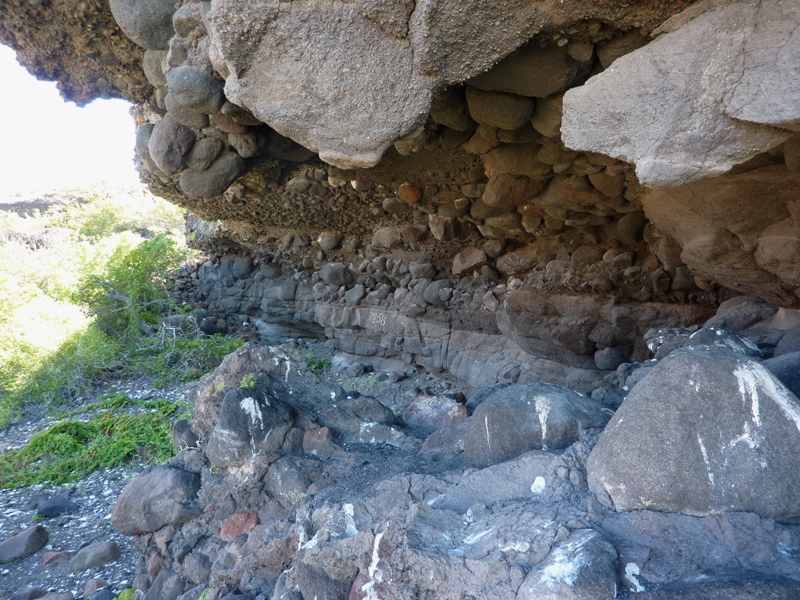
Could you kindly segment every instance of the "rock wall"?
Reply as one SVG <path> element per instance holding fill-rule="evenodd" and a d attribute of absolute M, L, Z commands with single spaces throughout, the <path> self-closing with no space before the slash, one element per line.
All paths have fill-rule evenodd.
<path fill-rule="evenodd" d="M 200 265 L 193 280 L 185 278 L 172 292 L 182 301 L 207 306 L 209 317 L 232 322 L 243 319 L 265 339 L 290 334 L 328 339 L 330 348 L 354 356 L 378 369 L 394 364 L 417 365 L 433 373 L 445 373 L 473 389 L 500 382 L 543 381 L 569 386 L 588 393 L 594 389 L 596 381 L 625 361 L 643 360 L 650 355 L 643 335 L 652 328 L 697 326 L 713 315 L 713 307 L 655 301 L 623 303 L 612 298 L 588 294 L 546 293 L 544 283 L 538 287 L 517 278 L 504 285 L 486 276 L 448 277 L 432 264 L 380 256 L 349 265 L 339 262 L 326 263 L 320 270 L 304 269 L 299 257 L 286 251 L 280 258 L 260 253 L 209 259 Z M 564 276 L 578 280 L 605 270 L 605 277 L 621 276 L 622 267 L 601 261 L 576 270 L 566 266 Z"/>
<path fill-rule="evenodd" d="M 460 1 L 183 0 L 12 2 L 0 4 L 0 37 L 37 76 L 58 79 L 64 97 L 81 102 L 112 95 L 136 102 L 136 155 L 142 178 L 157 193 L 190 210 L 189 237 L 209 258 L 177 275 L 173 295 L 206 308 L 200 328 L 208 334 L 239 326 L 269 341 L 284 333 L 321 339 L 340 379 L 321 380 L 295 346 L 247 345 L 191 391 L 196 419 L 175 427 L 177 458 L 134 481 L 118 503 L 111 524 L 136 538 L 142 557 L 136 584 L 146 597 L 195 600 L 210 586 L 213 599 L 614 598 L 798 597 L 797 487 L 798 407 L 798 321 L 797 201 L 800 148 L 797 74 L 800 10 L 792 0 L 706 0 L 702 2 Z M 338 388 L 374 368 L 382 398 Z"/>

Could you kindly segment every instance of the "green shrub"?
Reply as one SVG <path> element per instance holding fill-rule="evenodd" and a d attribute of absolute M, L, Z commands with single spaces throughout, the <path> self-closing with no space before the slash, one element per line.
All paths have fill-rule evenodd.
<path fill-rule="evenodd" d="M 81 479 L 96 469 L 117 466 L 136 459 L 163 464 L 174 455 L 171 437 L 171 421 L 189 415 L 177 413 L 187 405 L 163 400 L 147 401 L 136 401 L 121 395 L 114 395 L 95 406 L 80 412 L 113 406 L 113 410 L 103 410 L 86 422 L 72 420 L 62 421 L 44 431 L 34 434 L 26 447 L 0 454 L 0 488 L 14 488 L 42 483 L 55 484 Z M 141 414 L 119 414 L 120 408 L 134 404 L 146 409 Z"/>
<path fill-rule="evenodd" d="M 154 377 L 157 386 L 169 381 L 191 381 L 216 368 L 226 356 L 244 344 L 242 337 L 230 337 L 217 334 L 210 336 L 199 335 L 192 337 L 180 337 L 173 339 L 161 339 L 149 346 L 135 351 L 126 362 L 129 366 L 125 370 L 129 373 L 141 373 Z"/>
<path fill-rule="evenodd" d="M 255 388 L 258 382 L 255 374 L 251 373 L 243 376 L 239 386 L 242 388 L 249 389 Z"/>
<path fill-rule="evenodd" d="M 75 296 L 78 301 L 91 309 L 100 327 L 109 335 L 121 337 L 151 332 L 148 325 L 156 322 L 160 316 L 164 316 L 170 306 L 164 281 L 171 270 L 178 266 L 185 256 L 171 239 L 159 235 L 153 239 L 144 241 L 134 248 L 124 245 L 119 246 L 101 272 L 87 276 L 81 283 Z"/>

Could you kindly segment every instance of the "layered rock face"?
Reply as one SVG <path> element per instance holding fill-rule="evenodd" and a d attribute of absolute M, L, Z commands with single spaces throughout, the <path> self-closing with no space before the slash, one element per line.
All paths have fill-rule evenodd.
<path fill-rule="evenodd" d="M 248 345 L 191 392 L 196 418 L 175 431 L 179 457 L 134 481 L 111 520 L 119 530 L 136 536 L 143 555 L 138 586 L 151 598 L 196 599 L 208 585 L 214 598 L 610 598 L 639 592 L 653 598 L 798 596 L 797 532 L 798 364 L 798 173 L 800 166 L 797 59 L 800 52 L 800 9 L 791 0 L 624 3 L 569 0 L 474 2 L 113 0 L 107 5 L 8 2 L 0 6 L 0 33 L 35 74 L 58 78 L 64 95 L 80 101 L 113 94 L 136 102 L 137 164 L 151 189 L 190 210 L 189 237 L 207 256 L 176 279 L 175 297 L 205 307 L 204 333 L 220 332 L 235 323 L 271 340 L 281 335 L 323 338 L 335 370 L 354 380 L 372 368 L 386 385 L 381 398 L 320 385 L 291 346 Z M 447 391 L 402 388 L 408 372 L 436 374 L 452 382 Z M 155 555 L 167 566 L 159 572 L 144 563 Z"/>

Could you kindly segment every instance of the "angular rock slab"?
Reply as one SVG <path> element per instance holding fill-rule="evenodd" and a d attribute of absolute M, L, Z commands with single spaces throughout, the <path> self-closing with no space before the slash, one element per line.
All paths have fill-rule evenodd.
<path fill-rule="evenodd" d="M 616 597 L 617 585 L 617 552 L 613 545 L 607 541 L 598 532 L 588 529 L 576 529 L 565 540 L 553 549 L 548 557 L 529 572 L 516 596 L 516 600 L 611 600 Z"/>
<path fill-rule="evenodd" d="M 30 527 L 12 537 L 7 539 L 0 543 L 0 564 L 8 563 L 14 560 L 27 557 L 37 552 L 44 547 L 50 537 L 47 531 L 42 525 L 37 524 Z"/>
<path fill-rule="evenodd" d="M 564 97 L 563 140 L 569 148 L 599 152 L 636 164 L 636 172 L 642 184 L 655 187 L 673 186 L 726 172 L 733 166 L 782 143 L 790 134 L 779 126 L 796 129 L 800 115 L 800 79 L 785 72 L 800 59 L 800 7 L 792 0 L 776 0 L 768 3 L 732 2 L 702 12 L 694 18 L 638 50 L 617 59 L 611 67 L 582 86 L 568 91 Z"/>
<path fill-rule="evenodd" d="M 523 0 L 478 0 L 473 2 L 422 0 L 415 3 L 360 2 L 346 3 L 320 1 L 243 3 L 236 0 L 212 0 L 211 14 L 212 61 L 217 71 L 226 75 L 225 95 L 234 103 L 247 108 L 262 122 L 317 153 L 325 161 L 343 168 L 374 166 L 394 141 L 414 134 L 423 126 L 431 105 L 433 90 L 464 80 L 483 71 L 531 38 L 548 20 L 541 9 Z M 492 19 L 476 19 L 475 14 L 492 14 Z"/>
<path fill-rule="evenodd" d="M 800 402 L 759 363 L 734 352 L 713 348 L 682 348 L 660 362 L 637 384 L 611 419 L 587 461 L 589 488 L 602 499 L 610 498 L 618 511 L 647 509 L 696 515 L 707 515 L 730 511 L 747 511 L 774 518 L 800 516 Z"/>
<path fill-rule="evenodd" d="M 201 512 L 196 494 L 200 487 L 200 478 L 199 474 L 168 466 L 159 466 L 143 472 L 127 485 L 118 499 L 111 514 L 111 524 L 114 529 L 124 535 L 136 535 L 153 532 L 171 523 L 181 523 L 189 521 Z"/>
<path fill-rule="evenodd" d="M 564 387 L 538 382 L 526 382 L 509 386 L 497 391 L 477 406 L 469 423 L 464 441 L 464 453 L 467 461 L 472 467 L 483 468 L 508 460 L 527 451 L 565 448 L 579 439 L 580 431 L 593 427 L 602 427 L 608 420 L 612 412 L 597 401 Z"/>

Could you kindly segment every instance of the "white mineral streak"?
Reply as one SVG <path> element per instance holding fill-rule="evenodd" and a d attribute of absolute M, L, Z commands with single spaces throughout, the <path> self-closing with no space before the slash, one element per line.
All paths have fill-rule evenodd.
<path fill-rule="evenodd" d="M 714 488 L 715 484 L 714 475 L 709 461 L 708 454 L 707 450 L 699 433 L 698 432 L 697 438 L 704 461 L 706 465 L 707 475 L 710 483 Z"/>
<path fill-rule="evenodd" d="M 758 403 L 758 389 L 762 390 L 764 396 L 773 400 L 786 418 L 790 420 L 800 432 L 800 406 L 787 389 L 781 384 L 761 365 L 754 363 L 738 367 L 733 371 L 739 382 L 739 388 L 741 393 L 743 388 L 747 390 L 754 389 L 755 393 L 751 393 L 751 399 L 755 396 L 754 405 L 750 407 L 754 417 L 759 416 L 757 426 L 760 422 L 760 413 Z"/>
<path fill-rule="evenodd" d="M 644 592 L 645 588 L 640 584 L 637 577 L 640 573 L 639 566 L 635 563 L 630 562 L 626 564 L 625 569 L 625 577 L 631 585 L 632 590 L 637 593 Z"/>
<path fill-rule="evenodd" d="M 547 434 L 547 421 L 552 405 L 548 398 L 544 397 L 537 397 L 535 400 L 535 405 L 541 429 L 542 449 L 547 451 L 547 447 L 545 442 Z"/>
<path fill-rule="evenodd" d="M 543 570 L 540 579 L 541 582 L 551 586 L 562 582 L 571 587 L 574 585 L 581 570 L 585 566 L 587 557 L 583 547 L 587 540 L 586 538 L 565 543 L 557 547 L 551 554 L 552 563 L 546 566 Z"/>

